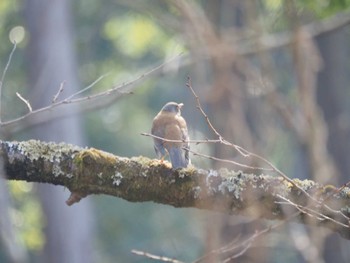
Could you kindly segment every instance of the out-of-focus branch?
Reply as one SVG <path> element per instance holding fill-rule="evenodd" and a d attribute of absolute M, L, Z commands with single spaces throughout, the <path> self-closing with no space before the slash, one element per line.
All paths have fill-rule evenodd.
<path fill-rule="evenodd" d="M 255 54 L 262 51 L 267 51 L 278 48 L 286 46 L 292 44 L 295 40 L 293 32 L 281 32 L 283 33 L 270 34 L 255 38 L 254 37 L 246 38 L 242 41 L 236 46 L 238 54 L 243 55 L 248 55 Z M 304 31 L 311 37 L 315 37 L 322 34 L 338 29 L 350 24 L 350 14 L 349 10 L 346 11 L 337 13 L 337 14 L 329 18 L 321 20 L 316 21 L 306 25 L 300 27 L 300 30 Z M 257 47 L 256 43 L 260 43 Z"/>
<path fill-rule="evenodd" d="M 288 219 L 293 212 L 299 212 L 298 216 L 290 219 L 301 223 L 327 227 L 350 240 L 350 231 L 348 219 L 350 213 L 348 208 L 350 204 L 350 189 L 346 186 L 340 191 L 333 191 L 331 187 L 326 187 L 309 180 L 302 181 L 294 179 L 294 185 L 280 177 L 257 174 L 246 174 L 240 171 L 236 172 L 223 169 L 218 171 L 190 168 L 173 171 L 167 162 L 163 162 L 142 157 L 124 158 L 94 149 L 83 149 L 72 145 L 47 143 L 37 141 L 17 142 L 4 142 L 0 144 L 7 180 L 24 180 L 30 182 L 50 183 L 67 187 L 73 194 L 67 203 L 72 204 L 91 194 L 106 194 L 118 197 L 133 202 L 151 201 L 178 207 L 191 207 L 221 212 L 229 214 L 237 214 L 260 218 L 279 220 Z M 323 202 L 326 206 L 311 205 L 303 191 Z M 315 217 L 306 212 L 300 211 L 299 207 L 306 207 L 324 215 L 323 217 Z M 290 202 L 280 202 L 282 197 Z M 333 208 L 327 210 L 325 206 Z M 291 207 L 290 203 L 296 204 Z"/>
<path fill-rule="evenodd" d="M 297 74 L 298 84 L 298 89 L 297 89 L 300 102 L 300 107 L 303 113 L 304 121 L 307 125 L 304 129 L 304 141 L 310 161 L 310 166 L 311 173 L 318 182 L 325 183 L 332 181 L 331 178 L 337 177 L 337 169 L 332 158 L 328 152 L 327 145 L 328 129 L 319 106 L 318 106 L 316 93 L 317 87 L 317 74 L 321 67 L 322 63 L 318 50 L 311 37 L 304 32 L 299 30 L 295 37 L 294 53 L 295 69 Z M 328 175 L 332 174 L 332 177 Z"/>

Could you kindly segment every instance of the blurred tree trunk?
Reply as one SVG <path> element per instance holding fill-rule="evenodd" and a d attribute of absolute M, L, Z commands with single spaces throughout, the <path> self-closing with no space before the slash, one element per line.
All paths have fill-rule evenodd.
<path fill-rule="evenodd" d="M 350 138 L 349 97 L 350 93 L 349 86 L 350 77 L 348 72 L 350 67 L 349 58 L 350 51 L 349 44 L 349 25 L 347 27 L 321 35 L 316 38 L 323 60 L 324 66 L 318 77 L 318 100 L 320 105 L 323 110 L 324 116 L 327 123 L 329 132 L 328 141 L 329 150 L 334 159 L 338 169 L 343 178 L 332 178 L 331 182 L 336 185 L 340 185 L 349 181 L 350 165 Z M 350 252 L 348 248 L 348 243 L 335 235 L 331 235 L 326 242 L 324 254 L 326 262 L 346 262 L 350 257 Z"/>
<path fill-rule="evenodd" d="M 73 38 L 70 7 L 71 9 L 71 2 L 67 0 L 55 0 L 51 1 L 39 0 L 26 0 L 25 12 L 28 30 L 30 35 L 28 49 L 28 72 L 29 78 L 28 85 L 31 89 L 29 93 L 29 99 L 34 109 L 50 104 L 53 98 L 58 91 L 62 82 L 64 82 L 64 89 L 60 96 L 66 96 L 75 92 L 79 87 L 77 76 L 77 70 Z M 46 239 L 42 262 L 64 262 L 81 263 L 92 262 L 92 215 L 89 200 L 85 200 L 75 207 L 69 207 L 64 203 L 70 193 L 62 188 L 49 185 L 39 185 L 38 190 L 47 224 L 45 229 Z M 30 137 L 46 141 L 68 142 L 80 145 L 84 145 L 84 138 L 80 118 L 74 114 L 74 107 L 70 106 L 62 110 L 70 111 L 70 117 L 50 121 L 33 129 Z"/>
<path fill-rule="evenodd" d="M 214 126 L 225 139 L 241 146 L 254 152 L 254 137 L 248 123 L 246 114 L 248 110 L 248 98 L 244 81 L 235 56 L 230 51 L 225 54 L 223 49 L 221 56 L 212 56 L 210 60 L 212 71 L 212 88 L 207 99 L 209 111 L 208 113 Z M 207 226 L 206 251 L 210 251 L 230 242 L 237 236 L 242 235 L 250 235 L 251 229 L 256 229 L 259 223 L 254 220 L 252 221 L 240 216 L 214 215 L 209 215 L 210 219 Z M 225 43 L 225 30 L 234 28 L 238 30 L 243 29 L 246 25 L 247 14 L 244 13 L 245 5 L 243 1 L 222 0 L 220 1 L 208 1 L 206 8 L 206 13 L 212 24 L 219 42 Z M 213 156 L 224 159 L 232 160 L 243 163 L 243 157 L 231 148 L 220 144 L 215 144 Z M 251 249 L 240 257 L 241 262 L 269 262 L 268 250 L 264 249 L 259 250 Z M 221 167 L 233 167 L 222 162 L 213 162 L 214 169 Z M 222 256 L 212 257 L 205 262 L 220 262 Z"/>

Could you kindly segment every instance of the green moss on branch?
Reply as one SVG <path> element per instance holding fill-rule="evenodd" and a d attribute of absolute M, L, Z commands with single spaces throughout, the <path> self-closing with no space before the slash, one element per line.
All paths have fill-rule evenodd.
<path fill-rule="evenodd" d="M 56 144 L 31 140 L 26 142 L 2 142 L 0 151 L 7 179 L 46 183 L 65 186 L 72 192 L 71 198 L 66 202 L 70 205 L 91 194 L 107 194 L 135 202 L 153 201 L 153 202 L 171 205 L 175 207 L 192 207 L 232 214 L 240 214 L 257 218 L 298 220 L 303 223 L 325 226 L 350 238 L 349 220 L 350 212 L 350 189 L 345 187 L 339 191 L 333 186 L 323 186 L 309 180 L 293 180 L 293 184 L 279 177 L 259 174 L 251 174 L 223 169 L 218 171 L 197 169 L 193 167 L 174 171 L 167 162 L 140 157 L 126 158 L 117 156 L 95 149 L 85 149 L 64 143 Z"/>

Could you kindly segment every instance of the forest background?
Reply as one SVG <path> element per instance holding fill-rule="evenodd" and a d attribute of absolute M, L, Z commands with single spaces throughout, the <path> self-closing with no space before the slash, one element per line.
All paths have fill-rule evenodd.
<path fill-rule="evenodd" d="M 191 139 L 211 138 L 212 132 L 196 106 L 195 98 L 186 86 L 188 75 L 213 124 L 227 140 L 265 157 L 291 178 L 311 179 L 321 183 L 339 186 L 349 181 L 350 161 L 350 89 L 349 0 L 290 1 L 273 0 L 249 1 L 105 1 L 31 0 L 21 1 L 1 0 L 0 5 L 0 72 L 3 72 L 0 115 L 2 123 L 1 134 L 3 140 L 22 140 L 35 139 L 69 143 L 96 148 L 122 156 L 140 156 L 155 157 L 151 138 L 140 135 L 149 131 L 153 117 L 167 101 L 184 102 L 183 116 L 187 119 Z M 64 204 L 70 192 L 62 187 L 22 182 L 1 182 L 0 187 L 1 262 L 146 262 L 151 260 L 130 253 L 133 248 L 190 262 L 211 250 L 265 228 L 272 223 L 236 216 L 226 216 L 217 213 L 192 209 L 180 209 L 153 203 L 132 203 L 109 196 L 90 196 L 70 208 Z M 269 232 L 240 257 L 241 262 L 345 262 L 349 258 L 348 241 L 323 229 L 315 229 L 296 224 L 287 224 L 278 230 Z M 28 113 L 28 106 L 20 97 L 25 98 L 34 110 L 51 104 L 55 95 L 66 97 L 93 84 L 83 95 L 92 95 L 138 79 L 141 75 L 140 81 L 129 86 L 114 100 L 103 99 L 90 105 L 66 105 L 45 118 L 20 120 L 10 125 L 3 124 Z M 246 159 L 221 145 L 201 144 L 192 146 L 196 152 L 246 164 Z M 225 167 L 238 170 L 243 168 L 197 156 L 191 158 L 195 168 L 210 169 Z M 254 160 L 248 160 L 248 165 L 256 164 Z"/>

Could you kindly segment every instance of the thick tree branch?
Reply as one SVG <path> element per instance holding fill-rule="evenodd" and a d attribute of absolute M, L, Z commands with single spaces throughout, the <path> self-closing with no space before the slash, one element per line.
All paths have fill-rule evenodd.
<path fill-rule="evenodd" d="M 239 214 L 259 218 L 297 221 L 301 223 L 327 227 L 346 238 L 350 239 L 349 217 L 350 213 L 350 190 L 347 186 L 337 189 L 331 186 L 323 186 L 309 180 L 302 181 L 293 179 L 295 186 L 281 177 L 257 174 L 249 174 L 222 169 L 218 171 L 190 168 L 173 171 L 167 162 L 140 157 L 126 158 L 117 156 L 95 149 L 85 149 L 64 143 L 56 144 L 31 140 L 26 142 L 1 142 L 0 153 L 7 179 L 46 183 L 65 186 L 72 192 L 72 196 L 67 202 L 71 204 L 90 194 L 108 194 L 134 202 L 152 201 L 177 207 L 192 207 L 232 214 Z M 308 193 L 313 199 L 308 198 L 299 188 Z"/>

